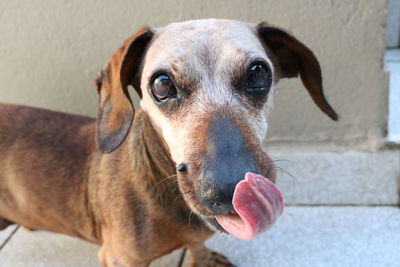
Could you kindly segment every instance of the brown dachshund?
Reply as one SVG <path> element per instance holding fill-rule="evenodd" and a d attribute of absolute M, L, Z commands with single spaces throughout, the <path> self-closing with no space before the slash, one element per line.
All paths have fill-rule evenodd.
<path fill-rule="evenodd" d="M 163 28 L 144 28 L 126 40 L 111 58 L 95 81 L 99 92 L 99 110 L 97 119 L 16 105 L 0 105 L 0 230 L 13 222 L 33 229 L 41 229 L 70 235 L 101 245 L 98 257 L 103 266 L 146 266 L 154 259 L 182 247 L 187 247 L 190 253 L 189 266 L 230 266 L 229 261 L 221 255 L 207 249 L 202 243 L 215 232 L 227 233 L 242 239 L 250 239 L 271 227 L 284 209 L 282 195 L 273 183 L 276 177 L 275 168 L 262 146 L 267 130 L 267 121 L 278 79 L 300 76 L 305 87 L 318 107 L 332 119 L 337 121 L 337 116 L 323 95 L 320 65 L 311 50 L 283 29 L 263 23 L 256 25 L 236 21 L 208 19 L 171 24 Z M 131 84 L 141 98 L 140 109 L 134 110 L 128 90 Z"/>

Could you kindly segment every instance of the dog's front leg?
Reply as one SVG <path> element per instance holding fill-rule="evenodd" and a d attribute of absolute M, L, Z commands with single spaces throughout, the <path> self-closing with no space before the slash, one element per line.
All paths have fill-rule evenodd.
<path fill-rule="evenodd" d="M 202 243 L 198 243 L 200 244 L 196 244 L 187 246 L 187 247 L 189 251 L 189 257 L 187 263 L 187 267 L 222 267 L 233 266 L 225 256 L 209 249 Z"/>

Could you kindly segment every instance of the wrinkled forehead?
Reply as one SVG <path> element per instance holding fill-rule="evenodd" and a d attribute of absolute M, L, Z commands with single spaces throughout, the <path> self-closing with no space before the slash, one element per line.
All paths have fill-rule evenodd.
<path fill-rule="evenodd" d="M 213 72 L 222 70 L 230 66 L 234 66 L 238 64 L 244 65 L 249 61 L 256 59 L 262 59 L 271 63 L 266 54 L 262 44 L 256 35 L 254 26 L 242 22 L 226 20 L 217 20 L 212 19 L 208 20 L 191 21 L 180 23 L 173 23 L 157 31 L 155 39 L 147 52 L 144 72 L 148 73 L 157 69 L 164 69 L 182 70 L 184 68 L 190 71 L 211 68 Z"/>

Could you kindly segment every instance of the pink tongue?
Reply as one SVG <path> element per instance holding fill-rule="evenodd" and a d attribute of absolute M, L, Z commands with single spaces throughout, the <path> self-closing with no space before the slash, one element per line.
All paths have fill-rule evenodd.
<path fill-rule="evenodd" d="M 282 195 L 279 189 L 270 181 L 266 178 L 260 175 L 252 173 L 246 173 L 245 178 L 236 185 L 232 203 L 234 208 L 238 215 L 228 214 L 215 216 L 215 218 L 222 227 L 230 234 L 240 239 L 249 240 L 253 238 L 257 235 L 269 229 L 283 212 L 284 204 Z"/>

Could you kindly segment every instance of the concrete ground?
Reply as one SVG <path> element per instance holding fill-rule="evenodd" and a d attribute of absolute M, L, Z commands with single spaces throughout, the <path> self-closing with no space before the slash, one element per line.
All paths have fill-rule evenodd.
<path fill-rule="evenodd" d="M 393 207 L 300 207 L 292 206 L 286 208 L 284 214 L 270 231 L 250 241 L 242 241 L 226 236 L 216 236 L 206 242 L 208 246 L 226 255 L 235 265 L 244 267 L 291 266 L 400 266 L 400 209 Z M 38 231 L 31 232 L 11 226 L 0 232 L 0 267 L 39 267 L 44 266 L 65 267 L 69 266 L 82 267 L 99 266 L 96 259 L 97 246 L 67 236 Z M 177 266 L 181 255 L 181 251 L 176 251 L 171 254 L 153 263 L 152 267 L 163 266 Z"/>

